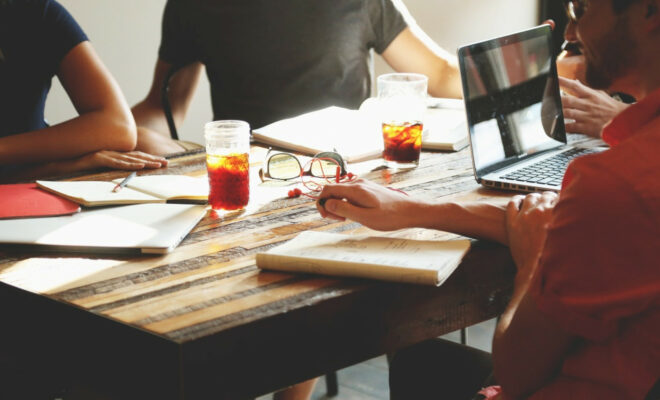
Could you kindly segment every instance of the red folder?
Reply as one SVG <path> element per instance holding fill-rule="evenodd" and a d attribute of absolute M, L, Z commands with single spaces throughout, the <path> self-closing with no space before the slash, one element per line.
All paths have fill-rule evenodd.
<path fill-rule="evenodd" d="M 80 211 L 80 206 L 76 203 L 39 189 L 34 182 L 26 184 L 18 184 L 0 185 L 0 219 L 34 217 L 53 216 L 71 214 Z"/>

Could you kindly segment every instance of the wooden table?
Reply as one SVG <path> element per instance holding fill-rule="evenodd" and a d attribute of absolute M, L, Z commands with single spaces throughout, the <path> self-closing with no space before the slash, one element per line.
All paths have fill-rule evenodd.
<path fill-rule="evenodd" d="M 514 267 L 506 247 L 478 240 L 452 277 L 440 288 L 349 279 L 258 271 L 254 256 L 306 230 L 365 233 L 369 230 L 355 223 L 320 219 L 310 198 L 284 198 L 288 188 L 255 188 L 255 198 L 260 191 L 270 193 L 269 201 L 255 199 L 249 212 L 220 220 L 209 213 L 173 253 L 165 256 L 132 258 L 5 252 L 0 254 L 0 354 L 12 355 L 86 382 L 94 390 L 119 399 L 239 399 L 259 395 L 494 317 L 501 312 L 510 295 Z M 405 191 L 411 195 L 462 200 L 501 200 L 511 195 L 480 189 L 472 175 L 469 155 L 466 150 L 456 153 L 423 153 L 420 166 L 411 171 L 393 174 L 387 169 L 361 175 Z M 204 174 L 203 153 L 173 157 L 169 168 L 148 173 Z M 408 230 L 395 233 L 407 237 L 448 239 L 454 235 L 426 230 Z M 126 174 L 117 171 L 74 178 L 110 180 Z M 264 151 L 255 148 L 252 160 L 259 160 Z"/>

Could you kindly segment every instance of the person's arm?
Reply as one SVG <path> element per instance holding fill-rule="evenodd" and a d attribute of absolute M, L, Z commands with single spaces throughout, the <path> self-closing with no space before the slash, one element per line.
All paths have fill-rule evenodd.
<path fill-rule="evenodd" d="M 518 270 L 514 283 L 513 295 L 497 326 L 493 341 L 493 359 L 496 381 L 501 385 L 506 398 L 520 398 L 528 396 L 541 387 L 555 375 L 565 355 L 575 338 L 539 311 L 528 290 L 534 277 L 540 256 L 544 246 L 549 224 L 557 197 L 555 193 L 546 193 L 542 195 L 535 193 L 525 197 L 517 196 L 509 203 L 506 213 L 506 226 L 509 245 Z"/>
<path fill-rule="evenodd" d="M 414 227 L 434 229 L 451 232 L 477 238 L 492 240 L 507 245 L 504 205 L 480 203 L 431 202 L 415 199 L 402 193 L 359 178 L 356 182 L 345 184 L 330 184 L 325 186 L 319 197 L 322 201 L 317 202 L 317 208 L 322 216 L 339 220 L 350 219 L 373 229 L 386 231 Z"/>
<path fill-rule="evenodd" d="M 428 91 L 432 96 L 437 97 L 462 98 L 462 89 L 457 59 L 441 48 L 419 28 L 413 29 L 407 27 L 392 41 L 382 54 L 386 62 L 395 70 L 399 72 L 411 72 L 423 74 L 429 78 Z"/>
<path fill-rule="evenodd" d="M 165 78 L 172 67 L 172 65 L 159 59 L 156 64 L 152 85 L 145 99 L 131 108 L 138 127 L 138 139 L 137 150 L 155 154 L 164 154 L 181 151 L 181 148 L 172 141 L 161 101 L 161 93 Z M 196 62 L 181 68 L 172 77 L 169 84 L 169 100 L 175 125 L 179 127 L 183 122 L 203 70 L 203 64 Z"/>
<path fill-rule="evenodd" d="M 577 80 L 572 80 L 560 77 L 559 78 L 560 87 L 569 94 L 562 96 L 562 102 L 564 118 L 568 120 L 573 120 L 565 123 L 567 132 L 574 133 L 581 133 L 600 139 L 603 127 L 614 118 L 618 114 L 627 108 L 628 105 L 613 98 L 606 92 L 589 88 Z"/>
<path fill-rule="evenodd" d="M 0 165 L 34 163 L 40 163 L 57 160 L 70 159 L 101 150 L 130 151 L 134 149 L 136 142 L 136 128 L 129 109 L 117 84 L 102 63 L 89 42 L 85 41 L 77 45 L 67 53 L 61 62 L 57 74 L 63 86 L 78 112 L 79 116 L 63 123 L 47 128 L 0 138 Z"/>

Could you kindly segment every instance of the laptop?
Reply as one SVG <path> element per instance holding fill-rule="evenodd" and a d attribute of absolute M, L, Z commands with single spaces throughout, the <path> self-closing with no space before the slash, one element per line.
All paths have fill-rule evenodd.
<path fill-rule="evenodd" d="M 206 214 L 206 205 L 152 203 L 87 209 L 73 215 L 50 217 L 10 219 L 0 220 L 0 249 L 7 250 L 105 254 L 166 254 L 172 251 L 188 234 Z"/>
<path fill-rule="evenodd" d="M 461 47 L 458 53 L 468 125 L 473 165 L 476 180 L 484 186 L 502 189 L 525 191 L 559 191 L 567 165 L 573 159 L 581 155 L 604 150 L 604 148 L 582 148 L 567 145 L 556 66 L 556 57 L 552 51 L 550 26 L 543 25 L 528 30 Z"/>

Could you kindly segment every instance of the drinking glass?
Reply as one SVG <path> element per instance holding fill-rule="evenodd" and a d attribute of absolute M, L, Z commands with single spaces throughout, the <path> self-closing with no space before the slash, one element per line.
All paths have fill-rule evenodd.
<path fill-rule="evenodd" d="M 378 76 L 377 81 L 379 111 L 384 143 L 383 158 L 387 167 L 400 169 L 413 168 L 418 165 L 421 149 L 423 125 L 423 118 L 425 111 L 428 82 L 428 78 L 422 74 L 406 73 L 394 73 Z"/>
<path fill-rule="evenodd" d="M 205 128 L 206 156 L 209 184 L 209 203 L 215 211 L 229 211 L 243 209 L 249 203 L 249 174 L 250 128 L 247 122 L 235 120 L 223 120 L 206 123 Z"/>

